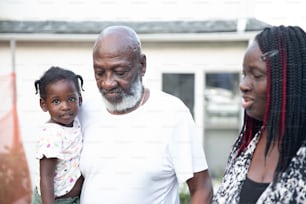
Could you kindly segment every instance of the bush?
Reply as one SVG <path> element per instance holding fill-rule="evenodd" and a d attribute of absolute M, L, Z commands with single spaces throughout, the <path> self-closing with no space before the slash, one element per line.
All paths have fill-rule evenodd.
<path fill-rule="evenodd" d="M 180 198 L 180 204 L 190 204 L 190 195 L 187 193 L 185 193 L 181 192 L 179 196 Z"/>

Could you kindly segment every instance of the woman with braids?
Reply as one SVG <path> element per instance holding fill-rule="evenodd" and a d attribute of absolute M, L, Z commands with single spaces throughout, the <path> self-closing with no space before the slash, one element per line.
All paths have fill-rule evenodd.
<path fill-rule="evenodd" d="M 213 199 L 213 203 L 245 204 L 254 203 L 279 203 L 283 204 L 290 203 L 306 203 L 306 34 L 301 28 L 289 26 L 268 27 L 258 34 L 247 49 L 243 60 L 242 79 L 240 83 L 240 88 L 242 95 L 242 105 L 245 110 L 244 121 L 240 135 L 235 142 L 231 153 L 228 162 L 222 182 Z"/>
<path fill-rule="evenodd" d="M 35 189 L 33 195 L 32 204 L 72 204 L 79 203 L 79 198 L 83 181 L 79 166 L 79 162 L 82 145 L 82 138 L 81 129 L 79 121 L 76 117 L 78 113 L 82 100 L 81 92 L 79 82 L 80 81 L 83 87 L 83 80 L 81 76 L 75 74 L 71 71 L 57 67 L 50 67 L 39 80 L 35 81 L 36 94 L 39 89 L 40 101 L 40 105 L 42 110 L 49 113 L 50 119 L 42 126 L 38 135 L 36 158 L 39 160 L 39 172 Z"/>

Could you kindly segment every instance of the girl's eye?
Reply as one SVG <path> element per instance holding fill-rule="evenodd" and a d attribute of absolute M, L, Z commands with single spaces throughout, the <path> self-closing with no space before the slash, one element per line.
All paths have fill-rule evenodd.
<path fill-rule="evenodd" d="M 60 104 L 60 100 L 58 99 L 56 99 L 51 102 L 56 105 Z"/>
<path fill-rule="evenodd" d="M 68 100 L 70 102 L 75 102 L 77 100 L 76 97 L 69 97 Z"/>

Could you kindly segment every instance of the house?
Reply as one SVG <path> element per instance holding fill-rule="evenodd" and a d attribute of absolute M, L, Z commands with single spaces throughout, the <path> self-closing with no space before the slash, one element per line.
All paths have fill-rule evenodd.
<path fill-rule="evenodd" d="M 138 33 L 142 42 L 143 51 L 147 56 L 147 72 L 143 82 L 148 86 L 166 91 L 180 97 L 190 109 L 202 136 L 202 141 L 206 154 L 211 175 L 216 178 L 222 176 L 225 165 L 231 146 L 238 134 L 241 124 L 241 112 L 239 91 L 238 86 L 241 68 L 242 58 L 245 50 L 249 43 L 260 30 L 269 25 L 254 18 L 245 19 L 194 21 L 114 22 L 110 21 L 99 22 L 91 21 L 72 22 L 68 21 L 0 21 L 0 74 L 4 74 L 12 71 L 16 71 L 17 81 L 17 103 L 22 136 L 32 176 L 34 175 L 34 167 L 35 135 L 33 131 L 37 128 L 43 119 L 47 119 L 47 115 L 41 111 L 38 103 L 39 99 L 34 90 L 34 80 L 38 79 L 46 69 L 53 65 L 71 69 L 85 78 L 84 95 L 86 101 L 86 95 L 94 94 L 97 90 L 93 76 L 92 61 L 92 46 L 99 32 L 108 25 L 127 25 L 135 29 Z"/>

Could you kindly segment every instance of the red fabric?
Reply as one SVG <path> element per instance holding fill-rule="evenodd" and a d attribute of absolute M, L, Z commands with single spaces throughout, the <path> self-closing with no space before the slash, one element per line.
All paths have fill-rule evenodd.
<path fill-rule="evenodd" d="M 31 202 L 31 194 L 32 190 L 29 171 L 23 146 L 20 135 L 16 103 L 16 77 L 14 73 L 4 76 L 0 76 L 0 97 L 1 95 L 0 106 L 0 204 L 27 204 Z"/>

